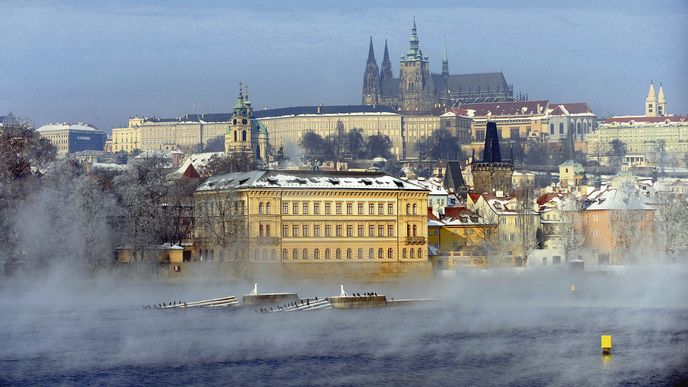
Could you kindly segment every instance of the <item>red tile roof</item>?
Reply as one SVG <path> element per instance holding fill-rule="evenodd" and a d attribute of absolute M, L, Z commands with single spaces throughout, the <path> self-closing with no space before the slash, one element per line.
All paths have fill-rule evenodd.
<path fill-rule="evenodd" d="M 537 204 L 540 205 L 542 205 L 550 201 L 559 196 L 559 194 L 555 193 L 546 193 L 542 195 L 537 199 Z"/>
<path fill-rule="evenodd" d="M 533 101 L 520 101 L 500 102 L 484 103 L 464 104 L 460 105 L 460 108 L 465 109 L 470 109 L 475 111 L 475 116 L 487 116 L 489 112 L 491 116 L 508 116 L 519 115 L 517 116 L 543 114 L 548 105 L 548 100 L 535 100 Z"/>

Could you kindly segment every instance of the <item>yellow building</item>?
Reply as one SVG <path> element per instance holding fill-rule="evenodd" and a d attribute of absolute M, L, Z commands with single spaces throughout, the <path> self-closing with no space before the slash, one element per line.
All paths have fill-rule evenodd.
<path fill-rule="evenodd" d="M 427 240 L 426 209 L 428 191 L 423 188 L 382 173 L 298 171 L 256 171 L 212 176 L 196 191 L 196 233 L 195 244 L 205 260 L 218 260 L 257 264 L 280 264 L 282 270 L 307 275 L 357 273 L 368 276 L 385 276 L 399 274 L 418 274 L 427 275 L 430 271 Z M 229 234 L 229 229 L 236 235 L 245 235 L 237 239 L 247 244 L 221 239 Z"/>
<path fill-rule="evenodd" d="M 506 140 L 523 139 L 531 139 L 539 141 L 544 141 L 548 132 L 548 112 L 549 100 L 535 100 L 533 101 L 513 101 L 467 104 L 463 104 L 459 107 L 467 110 L 469 115 L 473 120 L 471 130 L 473 141 L 481 144 L 485 140 L 486 126 L 488 121 L 496 122 L 499 132 L 500 139 Z"/>
<path fill-rule="evenodd" d="M 491 223 L 476 213 L 464 207 L 446 208 L 444 216 L 438 216 L 431 213 L 428 214 L 428 244 L 438 250 L 433 258 L 433 266 L 437 269 L 451 269 L 459 267 L 487 267 L 488 259 L 485 254 L 486 250 L 485 245 L 490 243 L 495 237 L 497 223 Z"/>
<path fill-rule="evenodd" d="M 405 149 L 405 159 L 416 159 L 419 157 L 419 153 L 416 144 L 431 136 L 434 131 L 440 128 L 440 115 L 418 115 L 404 115 L 402 118 Z"/>

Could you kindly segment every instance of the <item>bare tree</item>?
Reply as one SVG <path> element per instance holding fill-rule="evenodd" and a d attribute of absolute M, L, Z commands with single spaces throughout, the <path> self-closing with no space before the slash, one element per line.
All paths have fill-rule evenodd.
<path fill-rule="evenodd" d="M 235 259 L 248 258 L 245 254 L 248 248 L 247 238 L 248 234 L 245 203 L 240 198 L 234 189 L 220 189 L 200 192 L 194 196 L 195 206 L 195 215 L 198 222 L 196 229 L 197 239 L 200 243 L 201 250 L 219 250 L 221 259 L 229 253 Z"/>
<path fill-rule="evenodd" d="M 522 266 L 526 266 L 529 258 L 533 251 L 538 245 L 537 232 L 539 225 L 537 214 L 534 210 L 534 205 L 536 196 L 532 182 L 527 179 L 522 179 L 516 190 L 516 197 L 517 201 L 515 210 L 516 212 L 516 227 L 518 242 L 520 248 L 523 255 L 522 262 Z"/>
<path fill-rule="evenodd" d="M 625 182 L 616 192 L 614 197 L 607 200 L 612 200 L 612 208 L 610 211 L 610 221 L 614 255 L 622 261 L 633 263 L 637 262 L 637 257 L 634 253 L 637 247 L 647 240 L 644 236 L 642 227 L 644 220 L 645 213 L 642 209 L 643 204 L 635 188 L 631 182 Z"/>
<path fill-rule="evenodd" d="M 570 260 L 572 255 L 583 247 L 585 239 L 585 235 L 584 224 L 581 213 L 574 200 L 569 202 L 565 202 L 559 211 L 560 215 L 560 221 L 557 225 L 558 243 L 564 253 L 566 261 Z"/>
<path fill-rule="evenodd" d="M 602 165 L 602 159 L 608 156 L 610 149 L 609 144 L 598 141 L 591 144 L 591 150 L 589 153 L 597 163 L 597 165 Z"/>
<path fill-rule="evenodd" d="M 663 247 L 665 257 L 675 260 L 678 252 L 688 249 L 688 235 L 685 233 L 688 228 L 688 206 L 685 200 L 673 193 L 660 193 L 655 200 L 656 205 L 655 218 L 658 231 L 657 239 Z"/>

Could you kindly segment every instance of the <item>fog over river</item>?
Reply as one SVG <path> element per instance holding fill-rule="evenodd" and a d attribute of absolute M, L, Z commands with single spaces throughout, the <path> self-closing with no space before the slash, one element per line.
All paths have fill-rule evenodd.
<path fill-rule="evenodd" d="M 674 385 L 688 382 L 688 268 L 684 266 L 615 268 L 606 274 L 590 273 L 576 275 L 552 268 L 519 271 L 478 271 L 430 281 L 376 283 L 343 283 L 349 292 L 372 291 L 394 299 L 437 297 L 440 301 L 410 306 L 360 310 L 326 310 L 285 313 L 257 313 L 254 307 L 174 310 L 143 309 L 141 305 L 173 301 L 189 301 L 232 294 L 238 297 L 254 288 L 252 283 L 236 281 L 141 282 L 103 276 L 87 280 L 70 275 L 68 270 L 56 270 L 42 277 L 2 279 L 0 287 L 0 385 L 92 384 L 97 385 L 175 384 L 278 385 Z M 284 282 L 275 280 L 259 283 L 260 292 L 297 292 L 301 298 L 338 295 L 338 282 Z M 613 335 L 612 357 L 603 357 L 600 348 L 600 334 Z M 578 292 L 569 291 L 574 282 Z"/>

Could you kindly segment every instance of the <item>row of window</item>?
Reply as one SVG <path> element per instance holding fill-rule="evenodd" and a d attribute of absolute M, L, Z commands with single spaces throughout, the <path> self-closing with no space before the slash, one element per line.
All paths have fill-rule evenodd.
<path fill-rule="evenodd" d="M 307 260 L 312 258 L 316 260 L 323 259 L 354 259 L 354 253 L 353 249 L 349 248 L 345 250 L 339 248 L 335 249 L 325 248 L 321 255 L 321 250 L 317 248 L 312 250 L 306 249 L 297 249 L 295 248 L 291 250 L 287 249 L 282 249 L 282 260 Z M 394 259 L 394 250 L 389 247 L 386 251 L 382 248 L 378 248 L 377 251 L 373 248 L 369 248 L 367 254 L 367 259 Z M 423 258 L 423 248 L 413 249 L 408 249 L 404 248 L 402 251 L 402 258 L 417 258 Z M 356 259 L 365 259 L 364 248 L 357 248 L 356 255 Z"/>
<path fill-rule="evenodd" d="M 356 232 L 354 236 L 354 225 L 335 225 L 333 234 L 333 226 L 328 224 L 323 226 L 318 224 L 311 226 L 306 224 L 302 225 L 282 225 L 282 237 L 310 237 L 312 232 L 312 237 L 330 237 L 334 236 L 339 237 L 356 237 L 395 237 L 395 225 L 391 224 L 386 225 L 368 225 L 367 230 L 367 234 L 365 233 L 366 229 L 364 225 L 357 225 Z M 270 237 L 270 226 L 259 225 L 259 236 Z M 417 225 L 409 226 L 407 231 L 414 236 L 417 232 Z"/>
<path fill-rule="evenodd" d="M 298 215 L 298 214 L 307 215 L 311 213 L 317 215 L 321 214 L 322 209 L 325 215 L 332 215 L 332 202 L 326 202 L 321 207 L 321 202 L 282 202 L 282 214 L 287 215 L 287 214 Z M 368 203 L 367 213 L 364 212 L 365 208 L 364 203 L 356 203 L 356 215 L 394 215 L 394 203 L 378 203 Z M 342 215 L 346 210 L 346 215 L 354 215 L 354 203 L 343 203 L 337 202 L 334 206 L 336 215 Z M 258 214 L 272 214 L 271 202 L 260 202 L 258 206 Z M 411 215 L 418 215 L 418 208 L 417 204 L 406 204 L 406 214 Z"/>
<path fill-rule="evenodd" d="M 587 123 L 583 122 L 581 127 L 581 122 L 577 122 L 575 127 L 576 127 L 576 134 L 590 133 L 592 130 L 592 123 L 590 122 Z M 554 123 L 550 123 L 549 126 L 551 135 L 555 134 L 555 127 Z M 559 127 L 559 134 L 563 134 L 565 133 L 564 128 L 564 124 L 560 122 Z M 573 125 L 573 123 L 570 124 Z"/>

